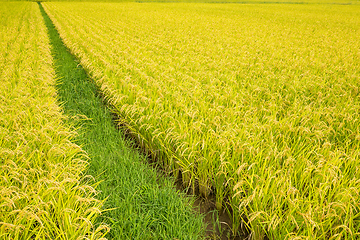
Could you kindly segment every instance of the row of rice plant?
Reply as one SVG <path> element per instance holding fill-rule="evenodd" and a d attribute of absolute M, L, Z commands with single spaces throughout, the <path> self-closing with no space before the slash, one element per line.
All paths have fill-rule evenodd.
<path fill-rule="evenodd" d="M 65 43 L 78 58 L 116 108 L 122 124 L 126 125 L 147 149 L 152 152 L 168 171 L 176 176 L 181 171 L 183 183 L 205 196 L 215 194 L 217 208 L 231 205 L 233 212 L 234 231 L 242 222 L 250 228 L 252 239 L 354 239 L 360 236 L 360 174 L 359 143 L 360 137 L 360 8 L 356 6 L 302 5 L 250 5 L 175 3 L 163 4 L 45 3 L 45 8 Z"/>
<path fill-rule="evenodd" d="M 75 134 L 63 123 L 64 117 L 58 104 L 54 85 L 55 81 L 49 42 L 45 25 L 37 4 L 28 2 L 2 2 L 0 10 L 0 121 L 0 239 L 99 239 L 104 237 L 108 230 L 106 226 L 96 226 L 92 224 L 101 211 L 102 202 L 95 199 L 96 192 L 94 184 L 87 184 L 91 179 L 82 173 L 87 168 L 86 155 L 79 146 L 71 142 Z"/>

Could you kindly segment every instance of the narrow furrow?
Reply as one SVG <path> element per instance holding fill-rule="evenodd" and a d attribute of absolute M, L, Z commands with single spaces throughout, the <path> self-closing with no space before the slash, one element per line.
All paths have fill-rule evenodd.
<path fill-rule="evenodd" d="M 109 238 L 118 239 L 204 239 L 205 229 L 202 216 L 195 213 L 192 207 L 194 201 L 174 189 L 174 181 L 158 175 L 156 171 L 146 163 L 146 157 L 134 149 L 134 144 L 124 138 L 124 134 L 118 130 L 112 119 L 112 114 L 93 81 L 89 78 L 84 70 L 64 45 L 53 25 L 40 3 L 40 8 L 49 32 L 58 83 L 58 94 L 63 106 L 65 114 L 69 116 L 69 122 L 78 131 L 77 142 L 90 156 L 88 173 L 98 180 L 102 180 L 98 187 L 100 194 L 97 198 L 106 199 L 105 206 L 106 210 L 97 223 L 104 222 L 111 226 Z"/>

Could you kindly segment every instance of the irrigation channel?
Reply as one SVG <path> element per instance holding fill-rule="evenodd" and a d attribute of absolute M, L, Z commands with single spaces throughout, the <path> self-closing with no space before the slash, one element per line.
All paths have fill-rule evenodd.
<path fill-rule="evenodd" d="M 217 212 L 210 201 L 186 194 L 176 184 L 176 180 L 165 176 L 161 171 L 161 166 L 157 166 L 156 162 L 150 163 L 148 157 L 124 131 L 116 123 L 116 117 L 112 112 L 111 107 L 95 84 L 62 41 L 51 20 L 46 13 L 39 1 L 39 7 L 48 30 L 57 81 L 58 98 L 61 103 L 68 122 L 78 133 L 76 141 L 90 156 L 88 174 L 95 177 L 96 181 L 100 181 L 97 188 L 100 192 L 97 199 L 106 199 L 103 212 L 97 224 L 104 222 L 110 226 L 111 230 L 107 237 L 113 239 L 242 239 L 238 236 L 232 235 L 229 229 L 231 224 L 226 214 Z"/>

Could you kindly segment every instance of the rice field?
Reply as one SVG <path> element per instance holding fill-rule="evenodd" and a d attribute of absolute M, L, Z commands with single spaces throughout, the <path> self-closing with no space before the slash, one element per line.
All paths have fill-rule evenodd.
<path fill-rule="evenodd" d="M 0 239 L 102 239 L 109 230 L 105 225 L 93 225 L 95 218 L 100 214 L 103 202 L 96 199 L 95 182 L 84 175 L 87 165 L 87 155 L 80 147 L 72 142 L 74 134 L 64 122 L 64 116 L 57 100 L 52 58 L 50 54 L 50 46 L 45 25 L 37 4 L 32 2 L 0 2 L 0 9 L 0 120 Z"/>
<path fill-rule="evenodd" d="M 44 3 L 44 7 L 65 43 L 93 78 L 115 108 L 121 125 L 125 125 L 146 149 L 161 163 L 168 173 L 181 178 L 184 185 L 206 197 L 215 195 L 217 209 L 226 208 L 232 213 L 234 232 L 243 224 L 250 230 L 252 239 L 358 239 L 360 234 L 360 164 L 359 153 L 360 128 L 360 6 L 324 5 L 258 4 L 133 3 Z"/>

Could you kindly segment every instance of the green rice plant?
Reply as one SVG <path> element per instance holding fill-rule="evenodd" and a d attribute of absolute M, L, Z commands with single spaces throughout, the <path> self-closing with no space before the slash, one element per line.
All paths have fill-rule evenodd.
<path fill-rule="evenodd" d="M 103 207 L 107 209 L 97 220 L 95 224 L 104 222 L 110 226 L 111 230 L 106 236 L 110 239 L 194 239 L 205 239 L 205 228 L 202 215 L 194 211 L 193 206 L 194 200 L 174 188 L 174 179 L 167 178 L 146 163 L 146 157 L 134 148 L 133 142 L 124 137 L 124 132 L 116 128 L 110 111 L 99 94 L 95 83 L 89 79 L 86 73 L 65 47 L 51 21 L 39 3 L 40 9 L 48 29 L 50 42 L 57 82 L 57 91 L 59 99 L 63 104 L 64 113 L 69 116 L 68 120 L 77 130 L 76 141 L 88 154 L 91 160 L 87 173 L 102 180 L 97 187 L 98 192 L 97 199 L 106 199 Z"/>
<path fill-rule="evenodd" d="M 113 3 L 45 3 L 45 8 L 65 43 L 93 78 L 115 108 L 120 120 L 147 150 L 160 158 L 166 170 L 175 174 L 181 171 L 183 184 L 206 197 L 212 194 L 216 196 L 216 205 L 219 209 L 230 203 L 234 226 L 247 225 L 254 239 L 358 239 L 360 230 L 359 205 L 360 174 L 359 163 L 360 118 L 359 77 L 360 10 L 359 6 L 301 5 L 278 4 L 258 5 L 171 3 L 167 4 Z"/>
<path fill-rule="evenodd" d="M 82 173 L 87 169 L 87 154 L 81 148 L 72 142 L 74 134 L 63 122 L 64 117 L 57 101 L 54 85 L 54 73 L 50 51 L 50 47 L 46 29 L 38 7 L 36 3 L 15 2 L 1 4 L 0 15 L 0 116 L 0 239 L 103 239 L 109 229 L 104 225 L 93 225 L 95 219 L 101 212 L 102 201 L 96 199 L 96 183 Z"/>

